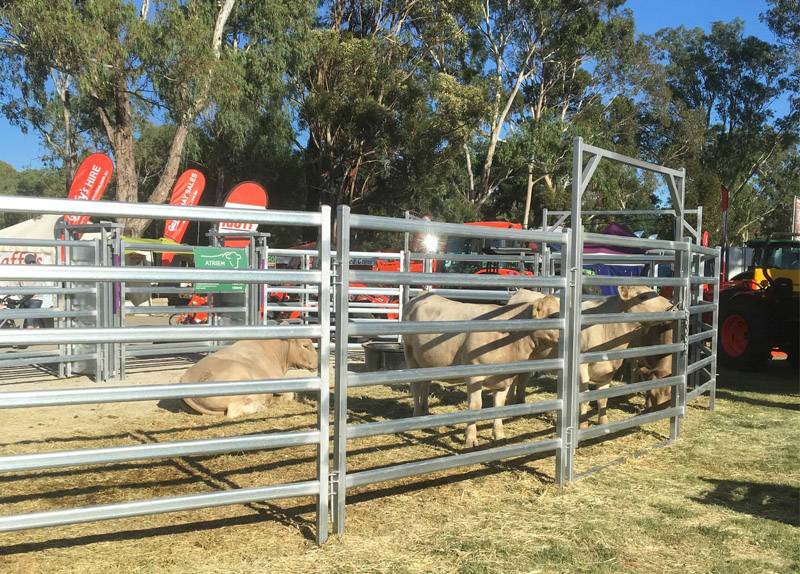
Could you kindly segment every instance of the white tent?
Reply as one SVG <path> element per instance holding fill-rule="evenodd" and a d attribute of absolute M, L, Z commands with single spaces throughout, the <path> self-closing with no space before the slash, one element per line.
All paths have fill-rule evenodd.
<path fill-rule="evenodd" d="M 23 221 L 0 230 L 0 239 L 44 239 L 53 240 L 55 223 L 60 216 L 56 215 L 43 215 Z M 23 264 L 26 255 L 33 254 L 37 257 L 37 262 L 41 264 L 53 264 L 55 252 L 54 247 L 34 247 L 7 245 L 0 245 L 0 264 Z"/>

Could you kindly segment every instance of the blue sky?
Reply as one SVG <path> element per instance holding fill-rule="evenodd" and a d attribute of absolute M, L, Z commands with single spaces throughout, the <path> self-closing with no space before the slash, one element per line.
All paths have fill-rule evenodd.
<path fill-rule="evenodd" d="M 626 6 L 633 11 L 638 32 L 648 34 L 652 33 L 664 27 L 676 27 L 682 25 L 686 27 L 700 27 L 708 31 L 713 21 L 728 21 L 737 17 L 745 21 L 745 33 L 771 40 L 775 38 L 765 25 L 761 23 L 758 17 L 760 13 L 766 10 L 766 0 L 628 0 Z M 0 159 L 19 169 L 40 166 L 42 152 L 38 137 L 33 133 L 23 134 L 20 129 L 9 124 L 4 117 L 0 116 Z"/>

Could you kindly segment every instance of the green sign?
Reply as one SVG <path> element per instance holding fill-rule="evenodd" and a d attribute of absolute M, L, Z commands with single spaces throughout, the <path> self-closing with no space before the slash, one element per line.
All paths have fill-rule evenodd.
<path fill-rule="evenodd" d="M 219 270 L 238 269 L 248 269 L 247 249 L 218 248 L 214 247 L 194 247 L 193 253 L 195 268 L 200 269 L 215 269 Z M 245 292 L 245 285 L 240 283 L 197 283 L 195 289 L 199 292 L 222 293 Z"/>

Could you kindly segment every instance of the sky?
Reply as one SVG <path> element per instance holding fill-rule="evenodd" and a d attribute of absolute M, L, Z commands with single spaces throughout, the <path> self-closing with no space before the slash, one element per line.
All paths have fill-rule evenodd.
<path fill-rule="evenodd" d="M 745 34 L 755 36 L 774 41 L 774 37 L 770 31 L 759 19 L 759 13 L 766 11 L 766 0 L 628 0 L 625 5 L 633 11 L 638 33 L 651 34 L 664 27 L 676 27 L 682 25 L 688 28 L 699 27 L 708 31 L 714 21 L 728 21 L 737 17 L 745 21 Z M 38 136 L 34 133 L 23 134 L 18 127 L 10 125 L 4 116 L 0 115 L 0 159 L 19 169 L 41 166 L 42 151 Z"/>

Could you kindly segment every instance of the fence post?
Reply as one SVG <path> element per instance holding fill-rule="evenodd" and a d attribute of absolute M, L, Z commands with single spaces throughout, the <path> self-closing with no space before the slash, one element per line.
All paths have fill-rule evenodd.
<path fill-rule="evenodd" d="M 562 300 L 562 306 L 566 301 L 566 312 L 561 313 L 566 322 L 565 330 L 560 339 L 565 339 L 563 346 L 564 369 L 563 374 L 564 383 L 562 437 L 561 474 L 559 484 L 572 481 L 574 477 L 574 458 L 578 440 L 581 344 L 581 318 L 583 246 L 582 209 L 583 175 L 583 143 L 581 138 L 575 138 L 573 147 L 572 176 L 572 229 L 566 245 L 566 250 L 562 249 L 561 260 L 562 274 L 566 273 L 569 281 Z"/>
<path fill-rule="evenodd" d="M 345 526 L 346 485 L 347 463 L 347 390 L 349 311 L 348 293 L 349 289 L 350 239 L 349 206 L 339 206 L 337 210 L 336 235 L 336 251 L 337 255 L 334 280 L 336 287 L 335 316 L 336 331 L 335 384 L 334 398 L 335 402 L 334 427 L 333 514 L 334 529 L 337 534 L 343 534 Z"/>
<path fill-rule="evenodd" d="M 692 252 L 688 245 L 686 250 L 676 251 L 673 276 L 682 278 L 681 285 L 674 291 L 675 303 L 676 308 L 683 313 L 684 317 L 675 322 L 677 328 L 673 329 L 673 342 L 683 344 L 682 350 L 673 354 L 673 375 L 683 377 L 671 396 L 670 407 L 681 407 L 681 413 L 685 412 L 687 387 L 688 347 L 688 337 L 690 325 L 689 307 L 691 303 L 691 285 L 690 280 L 691 274 Z M 674 241 L 683 242 L 684 224 L 685 172 L 679 177 L 677 183 L 671 178 L 673 197 L 673 208 L 676 214 L 675 224 Z M 670 431 L 669 442 L 675 441 L 679 437 L 683 413 L 670 418 Z"/>
<path fill-rule="evenodd" d="M 319 442 L 317 448 L 317 479 L 319 483 L 319 493 L 317 503 L 317 544 L 322 545 L 328 538 L 329 488 L 329 463 L 330 447 L 329 426 L 330 374 L 329 370 L 331 313 L 330 304 L 331 270 L 331 210 L 329 206 L 321 206 L 321 222 L 317 244 L 319 252 L 318 258 L 321 277 L 318 289 L 318 318 L 321 329 L 318 350 L 320 387 L 318 401 L 317 424 L 319 435 Z"/>
<path fill-rule="evenodd" d="M 571 374 L 575 371 L 575 360 L 572 342 L 575 337 L 572 320 L 574 315 L 573 304 L 575 296 L 575 268 L 572 264 L 570 253 L 574 236 L 569 230 L 565 230 L 565 241 L 562 245 L 561 275 L 566 281 L 566 286 L 559 290 L 560 316 L 564 321 L 564 329 L 559 335 L 558 355 L 564 362 L 563 369 L 558 373 L 557 394 L 563 404 L 556 417 L 556 435 L 562 442 L 556 453 L 556 482 L 560 487 L 573 480 L 575 443 L 577 436 L 576 405 L 577 396 L 576 387 Z"/>
<path fill-rule="evenodd" d="M 712 316 L 712 326 L 714 334 L 711 340 L 711 353 L 714 358 L 712 362 L 710 371 L 712 380 L 709 391 L 709 410 L 714 410 L 715 406 L 717 379 L 718 347 L 719 315 L 719 305 L 721 276 L 721 251 L 718 247 L 714 260 L 714 277 L 716 281 L 713 285 L 713 298 L 714 308 Z"/>

